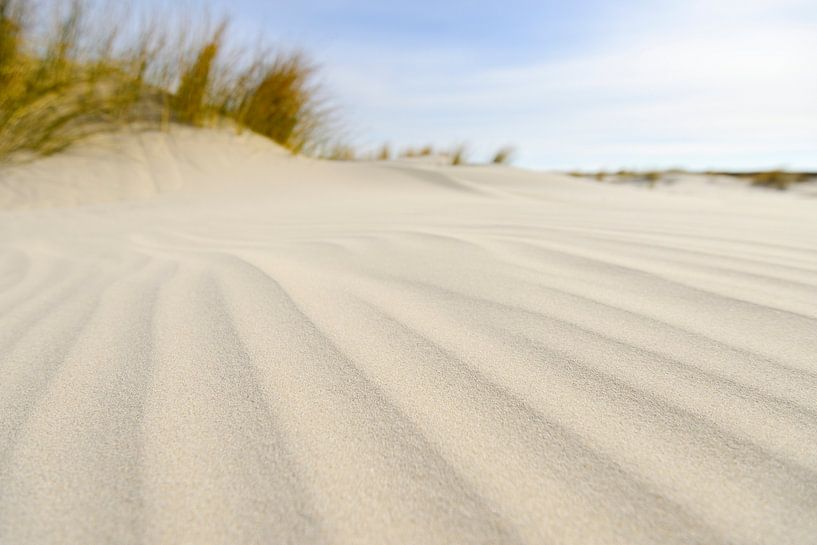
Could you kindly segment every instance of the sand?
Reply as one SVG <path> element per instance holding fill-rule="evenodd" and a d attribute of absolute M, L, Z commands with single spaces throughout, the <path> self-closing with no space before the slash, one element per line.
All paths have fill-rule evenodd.
<path fill-rule="evenodd" d="M 654 189 L 616 186 L 505 167 L 447 167 L 428 161 L 333 163 L 294 158 L 252 135 L 178 131 L 124 137 L 110 148 L 88 145 L 65 154 L 0 172 L 0 432 L 0 544 L 22 544 L 624 544 L 817 544 L 817 200 L 800 195 L 697 181 Z"/>

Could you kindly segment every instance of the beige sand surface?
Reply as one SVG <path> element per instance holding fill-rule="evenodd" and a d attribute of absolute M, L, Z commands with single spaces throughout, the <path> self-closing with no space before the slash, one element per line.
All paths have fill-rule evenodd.
<path fill-rule="evenodd" d="M 670 190 L 620 187 L 503 167 L 446 167 L 424 162 L 324 163 L 291 157 L 251 135 L 179 132 L 126 138 L 110 150 L 91 146 L 0 173 L 0 357 L 0 544 L 22 544 L 606 544 L 817 544 L 817 200 L 778 192 L 693 183 Z"/>

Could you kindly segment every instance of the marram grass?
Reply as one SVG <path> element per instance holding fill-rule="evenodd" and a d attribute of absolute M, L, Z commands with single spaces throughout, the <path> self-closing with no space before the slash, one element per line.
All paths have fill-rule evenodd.
<path fill-rule="evenodd" d="M 295 152 L 316 150 L 326 141 L 331 113 L 315 80 L 315 69 L 302 53 L 257 53 L 249 56 L 229 46 L 226 22 L 211 29 L 206 20 L 196 21 L 154 18 L 140 26 L 128 25 L 126 19 L 93 23 L 87 0 L 45 2 L 55 9 L 44 9 L 43 3 L 30 0 L 0 0 L 0 160 L 55 153 L 90 135 L 127 126 L 166 128 L 170 122 L 201 126 L 224 119 L 265 136 Z M 233 58 L 226 58 L 231 49 Z"/>

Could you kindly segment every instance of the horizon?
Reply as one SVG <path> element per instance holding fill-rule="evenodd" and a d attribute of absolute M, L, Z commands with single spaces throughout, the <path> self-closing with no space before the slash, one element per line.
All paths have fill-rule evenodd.
<path fill-rule="evenodd" d="M 634 169 L 759 170 L 774 168 L 817 171 L 817 76 L 807 68 L 811 51 L 817 51 L 817 7 L 801 0 L 706 3 L 698 0 L 681 6 L 670 3 L 591 1 L 566 6 L 559 2 L 453 3 L 440 5 L 425 1 L 396 6 L 360 1 L 311 0 L 294 5 L 256 0 L 189 1 L 185 7 L 207 6 L 230 15 L 233 34 L 243 37 L 267 36 L 285 48 L 301 47 L 320 64 L 322 78 L 341 113 L 351 141 L 360 148 L 373 149 L 387 142 L 394 148 L 432 144 L 443 147 L 466 143 L 477 160 L 508 144 L 516 147 L 518 166 L 562 170 Z"/>

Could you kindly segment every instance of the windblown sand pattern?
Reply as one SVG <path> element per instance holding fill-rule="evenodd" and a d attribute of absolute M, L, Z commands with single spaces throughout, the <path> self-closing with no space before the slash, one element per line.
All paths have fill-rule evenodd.
<path fill-rule="evenodd" d="M 6 174 L 5 203 L 36 207 L 37 189 L 21 185 L 26 174 L 43 180 L 70 166 L 78 182 L 64 181 L 62 204 L 100 199 L 81 184 L 133 184 L 121 196 L 140 198 L 167 187 L 182 191 L 139 200 L 0 212 L 0 544 L 387 544 L 720 544 L 804 544 L 817 542 L 817 201 L 762 191 L 665 192 L 603 185 L 500 167 L 443 167 L 424 163 L 334 164 L 287 158 L 256 143 L 208 147 L 193 140 L 122 161 L 122 173 L 87 156 L 55 158 Z"/>

